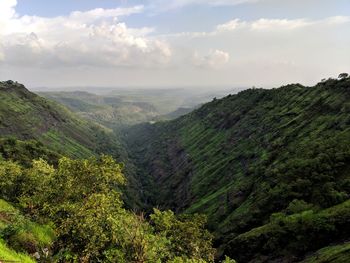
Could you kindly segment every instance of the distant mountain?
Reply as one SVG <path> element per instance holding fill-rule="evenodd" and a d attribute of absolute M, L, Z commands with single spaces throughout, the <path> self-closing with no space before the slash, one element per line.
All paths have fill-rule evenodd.
<path fill-rule="evenodd" d="M 215 97 L 222 97 L 228 94 L 230 90 L 222 90 L 210 91 L 206 89 L 196 88 L 180 89 L 182 88 L 156 89 L 152 88 L 144 89 L 131 88 L 129 89 L 125 88 L 123 89 L 112 89 L 107 92 L 98 93 L 98 95 L 84 91 L 39 92 L 40 95 L 49 99 L 59 102 L 86 119 L 95 121 L 101 124 L 119 131 L 123 128 L 133 125 L 145 122 L 152 122 L 173 119 L 188 113 L 198 106 L 211 100 Z"/>
<path fill-rule="evenodd" d="M 294 84 L 271 90 L 251 89 L 213 101 L 188 114 L 173 121 L 137 126 L 129 130 L 126 137 L 131 154 L 143 172 L 142 182 L 147 193 L 147 202 L 165 208 L 172 208 L 179 212 L 196 213 L 204 213 L 208 215 L 210 227 L 215 231 L 221 252 L 234 258 L 241 262 L 295 262 L 303 260 L 306 255 L 326 246 L 343 243 L 349 238 L 350 209 L 349 205 L 350 183 L 350 78 L 326 80 L 313 87 L 305 87 L 299 84 Z M 321 250 L 325 259 L 329 253 L 336 253 L 336 249 Z"/>
<path fill-rule="evenodd" d="M 186 107 L 181 107 L 176 110 L 167 114 L 163 115 L 159 117 L 161 119 L 170 120 L 178 118 L 187 114 L 194 110 L 194 108 Z"/>
<path fill-rule="evenodd" d="M 78 114 L 85 119 L 94 121 L 111 128 L 117 129 L 126 126 L 153 120 L 159 113 L 153 105 L 145 102 L 127 101 L 119 97 L 97 95 L 87 92 L 77 91 L 75 92 L 43 92 L 39 94 L 49 99 L 59 102 Z"/>

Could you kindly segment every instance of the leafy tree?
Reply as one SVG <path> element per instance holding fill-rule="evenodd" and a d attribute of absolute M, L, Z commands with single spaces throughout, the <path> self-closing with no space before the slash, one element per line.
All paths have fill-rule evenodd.
<path fill-rule="evenodd" d="M 20 194 L 21 181 L 22 175 L 22 167 L 19 165 L 11 161 L 0 161 L 0 194 L 1 198 L 11 201 L 15 201 L 17 196 Z"/>
<path fill-rule="evenodd" d="M 162 212 L 157 209 L 154 209 L 154 213 L 150 216 L 156 232 L 165 237 L 169 240 L 169 249 L 172 255 L 175 255 L 181 257 L 186 257 L 190 259 L 204 260 L 208 262 L 213 262 L 215 250 L 212 247 L 212 240 L 213 236 L 205 229 L 206 220 L 204 216 L 200 215 L 183 215 L 177 218 L 172 211 L 166 211 Z"/>
<path fill-rule="evenodd" d="M 99 158 L 92 158 L 88 160 L 73 160 L 66 158 L 60 159 L 56 168 L 41 159 L 32 162 L 32 166 L 26 169 L 17 164 L 10 161 L 1 161 L 0 168 L 1 197 L 10 199 L 14 202 L 18 202 L 25 211 L 35 218 L 40 221 L 54 224 L 57 237 L 53 251 L 57 261 L 66 262 L 130 262 L 141 263 L 168 262 L 209 263 L 214 261 L 215 251 L 212 247 L 212 235 L 204 228 L 206 223 L 205 217 L 198 215 L 189 216 L 187 215 L 177 216 L 171 211 L 162 212 L 156 209 L 148 221 L 143 214 L 138 215 L 125 209 L 121 196 L 120 187 L 126 183 L 122 170 L 123 166 L 117 163 L 109 156 L 103 156 Z M 21 235 L 20 244 L 27 242 L 34 244 L 31 248 L 38 247 L 30 234 Z M 22 231 L 18 228 L 7 235 L 10 237 L 15 236 Z M 19 228 L 25 224 L 18 224 Z"/>
<path fill-rule="evenodd" d="M 339 74 L 338 78 L 341 79 L 345 79 L 349 77 L 349 74 L 347 73 L 343 73 Z"/>

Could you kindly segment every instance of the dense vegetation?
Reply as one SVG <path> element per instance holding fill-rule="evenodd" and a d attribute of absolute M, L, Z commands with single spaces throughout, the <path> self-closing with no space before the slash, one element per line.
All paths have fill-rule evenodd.
<path fill-rule="evenodd" d="M 64 102 L 87 119 L 86 121 L 62 106 L 31 93 L 20 84 L 10 81 L 0 83 L 0 97 L 3 102 L 0 107 L 0 259 L 28 262 L 70 262 L 201 263 L 219 261 L 234 263 L 227 255 L 241 262 L 346 262 L 350 256 L 349 238 L 350 227 L 350 79 L 346 74 L 337 79 L 326 79 L 312 88 L 294 84 L 271 90 L 251 89 L 213 101 L 176 120 L 142 124 L 122 130 L 124 134 L 114 134 L 103 125 L 114 126 L 96 115 L 97 124 L 81 112 L 97 112 L 108 104 L 116 106 L 119 102 L 115 97 L 108 99 L 86 93 L 68 99 Z"/>
<path fill-rule="evenodd" d="M 17 161 L 26 166 L 30 165 L 33 159 L 42 158 L 52 164 L 57 164 L 59 158 L 63 156 L 74 158 L 87 158 L 104 154 L 110 155 L 118 161 L 126 164 L 128 169 L 124 172 L 130 183 L 125 188 L 126 196 L 125 201 L 129 207 L 138 207 L 141 205 L 139 199 L 139 186 L 135 177 L 135 169 L 117 135 L 112 132 L 112 130 L 93 121 L 80 118 L 77 115 L 58 103 L 43 98 L 29 91 L 21 84 L 11 81 L 0 82 L 0 150 L 1 156 L 6 160 L 12 160 Z"/>
<path fill-rule="evenodd" d="M 97 157 L 99 153 L 109 153 L 126 163 L 129 173 L 134 169 L 128 160 L 116 137 L 105 128 L 94 123 L 89 123 L 80 119 L 63 107 L 41 98 L 25 89 L 23 85 L 11 81 L 1 82 L 0 96 L 5 100 L 0 111 L 1 118 L 0 159 L 0 260 L 10 260 L 22 262 L 145 262 L 203 263 L 214 261 L 215 250 L 212 246 L 212 235 L 205 229 L 206 221 L 205 217 L 200 215 L 186 215 L 176 216 L 173 212 L 154 209 L 151 214 L 136 213 L 128 210 L 136 198 L 130 190 L 125 192 L 125 185 L 137 186 L 131 177 L 125 178 L 122 172 L 125 165 L 117 162 L 111 157 L 105 155 Z M 54 131 L 57 141 L 46 134 Z M 74 160 L 63 156 L 79 158 Z M 88 155 L 90 159 L 80 159 Z M 225 262 L 235 262 L 227 258 Z"/>
<path fill-rule="evenodd" d="M 133 156 L 138 162 L 138 166 L 143 168 L 144 175 L 142 183 L 149 193 L 145 201 L 150 204 L 157 204 L 164 208 L 171 208 L 179 212 L 204 213 L 208 216 L 210 226 L 216 236 L 216 242 L 220 247 L 220 251 L 234 257 L 240 262 L 263 262 L 275 260 L 300 261 L 308 253 L 333 243 L 342 243 L 349 238 L 350 156 L 350 77 L 325 80 L 313 87 L 305 87 L 299 84 L 289 85 L 273 90 L 251 89 L 211 102 L 185 116 L 170 122 L 160 123 L 153 125 L 140 125 L 130 130 L 126 139 Z"/>
<path fill-rule="evenodd" d="M 123 208 L 120 186 L 126 183 L 122 171 L 122 165 L 118 164 L 111 157 L 103 156 L 99 158 L 92 158 L 88 160 L 73 160 L 66 158 L 61 158 L 56 169 L 41 159 L 33 162 L 31 167 L 25 168 L 11 161 L 1 161 L 0 166 L 0 247 L 0 255 L 26 262 L 33 261 L 22 253 L 29 253 L 42 262 L 129 262 L 179 262 L 200 263 L 213 262 L 215 251 L 212 247 L 212 236 L 205 228 L 205 217 L 197 215 L 189 217 L 184 215 L 177 217 L 170 211 L 162 212 L 156 209 L 147 219 L 144 215 L 138 215 Z M 12 207 L 8 202 L 14 204 L 17 208 Z M 228 259 L 224 262 L 234 262 Z"/>
<path fill-rule="evenodd" d="M 117 155 L 121 150 L 120 144 L 111 131 L 100 125 L 81 119 L 61 105 L 47 100 L 29 91 L 21 84 L 11 81 L 0 82 L 0 136 L 16 138 L 22 140 L 34 139 L 42 143 L 55 152 L 67 156 L 77 158 L 85 158 L 95 154 L 107 153 L 113 155 Z"/>

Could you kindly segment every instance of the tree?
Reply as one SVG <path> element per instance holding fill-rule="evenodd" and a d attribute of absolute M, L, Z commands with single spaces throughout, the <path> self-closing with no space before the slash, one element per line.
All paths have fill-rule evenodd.
<path fill-rule="evenodd" d="M 341 79 L 345 79 L 349 77 L 349 74 L 347 73 L 343 73 L 339 74 L 338 78 Z"/>
<path fill-rule="evenodd" d="M 157 263 L 169 262 L 178 263 L 210 263 L 214 262 L 215 249 L 212 248 L 212 235 L 205 229 L 206 217 L 199 215 L 183 215 L 177 216 L 171 211 L 162 212 L 155 209 L 149 220 L 142 215 L 138 215 L 125 209 L 121 196 L 120 186 L 125 185 L 125 179 L 122 173 L 122 166 L 114 161 L 111 157 L 104 156 L 85 160 L 73 160 L 66 158 L 59 159 L 57 169 L 42 159 L 32 162 L 32 167 L 26 169 L 17 164 L 10 161 L 0 163 L 0 198 L 6 198 L 19 203 L 32 217 L 55 226 L 56 240 L 54 253 L 59 262 L 82 262 Z"/>
<path fill-rule="evenodd" d="M 169 249 L 172 256 L 198 260 L 203 260 L 206 262 L 213 262 L 215 251 L 212 247 L 212 242 L 213 236 L 205 229 L 206 219 L 203 215 L 183 215 L 177 218 L 172 211 L 166 211 L 162 212 L 157 209 L 154 209 L 154 213 L 150 216 L 151 222 L 154 226 L 156 233 L 157 233 L 165 237 L 169 240 Z"/>

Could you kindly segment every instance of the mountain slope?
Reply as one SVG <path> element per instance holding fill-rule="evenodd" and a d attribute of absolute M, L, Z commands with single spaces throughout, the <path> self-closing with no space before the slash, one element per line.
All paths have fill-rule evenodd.
<path fill-rule="evenodd" d="M 144 178 L 143 183 L 148 191 L 147 202 L 191 213 L 203 212 L 208 215 L 211 228 L 216 232 L 219 244 L 225 253 L 244 262 L 257 258 L 258 254 L 265 255 L 265 261 L 280 256 L 276 251 L 265 251 L 261 248 L 246 254 L 233 248 L 229 243 L 239 236 L 255 228 L 269 223 L 273 214 L 278 212 L 287 215 L 309 210 L 318 211 L 345 202 L 350 196 L 350 78 L 339 80 L 330 79 L 313 87 L 307 87 L 297 84 L 271 90 L 255 89 L 247 90 L 207 104 L 191 113 L 174 121 L 152 125 L 141 125 L 130 130 L 126 138 L 133 156 L 138 162 L 138 167 L 143 167 Z M 350 215 L 345 213 L 342 223 L 348 222 Z M 298 255 L 300 259 L 306 251 L 302 251 Z M 306 247 L 311 250 L 318 247 Z M 335 232 L 339 229 L 333 225 Z"/>
<path fill-rule="evenodd" d="M 125 101 L 122 97 L 97 95 L 86 92 L 77 91 L 75 92 L 41 92 L 40 95 L 52 100 L 56 101 L 66 106 L 70 109 L 86 119 L 94 121 L 111 128 L 120 128 L 124 126 L 132 125 L 137 123 L 150 121 L 159 114 L 156 108 L 149 103 L 141 102 L 133 102 Z"/>
<path fill-rule="evenodd" d="M 7 160 L 14 160 L 26 165 L 30 165 L 32 159 L 43 158 L 51 163 L 56 163 L 60 156 L 65 156 L 73 158 L 86 158 L 97 155 L 106 154 L 113 156 L 117 160 L 126 164 L 125 173 L 129 182 L 125 201 L 130 207 L 139 206 L 138 195 L 138 183 L 135 177 L 135 169 L 132 163 L 128 158 L 127 154 L 118 137 L 109 129 L 92 121 L 88 121 L 81 118 L 76 115 L 63 106 L 55 102 L 48 100 L 29 91 L 21 84 L 12 81 L 0 82 L 0 152 L 2 157 Z"/>
<path fill-rule="evenodd" d="M 0 82 L 0 98 L 1 102 L 0 109 L 0 137 L 6 137 L 11 136 L 22 140 L 35 139 L 45 144 L 50 148 L 60 153 L 73 157 L 86 157 L 98 153 L 113 151 L 117 152 L 120 147 L 117 142 L 112 133 L 107 129 L 94 123 L 90 123 L 77 117 L 61 105 L 49 101 L 30 92 L 22 85 L 11 81 L 10 81 L 5 82 Z M 107 144 L 109 149 L 105 148 Z"/>

